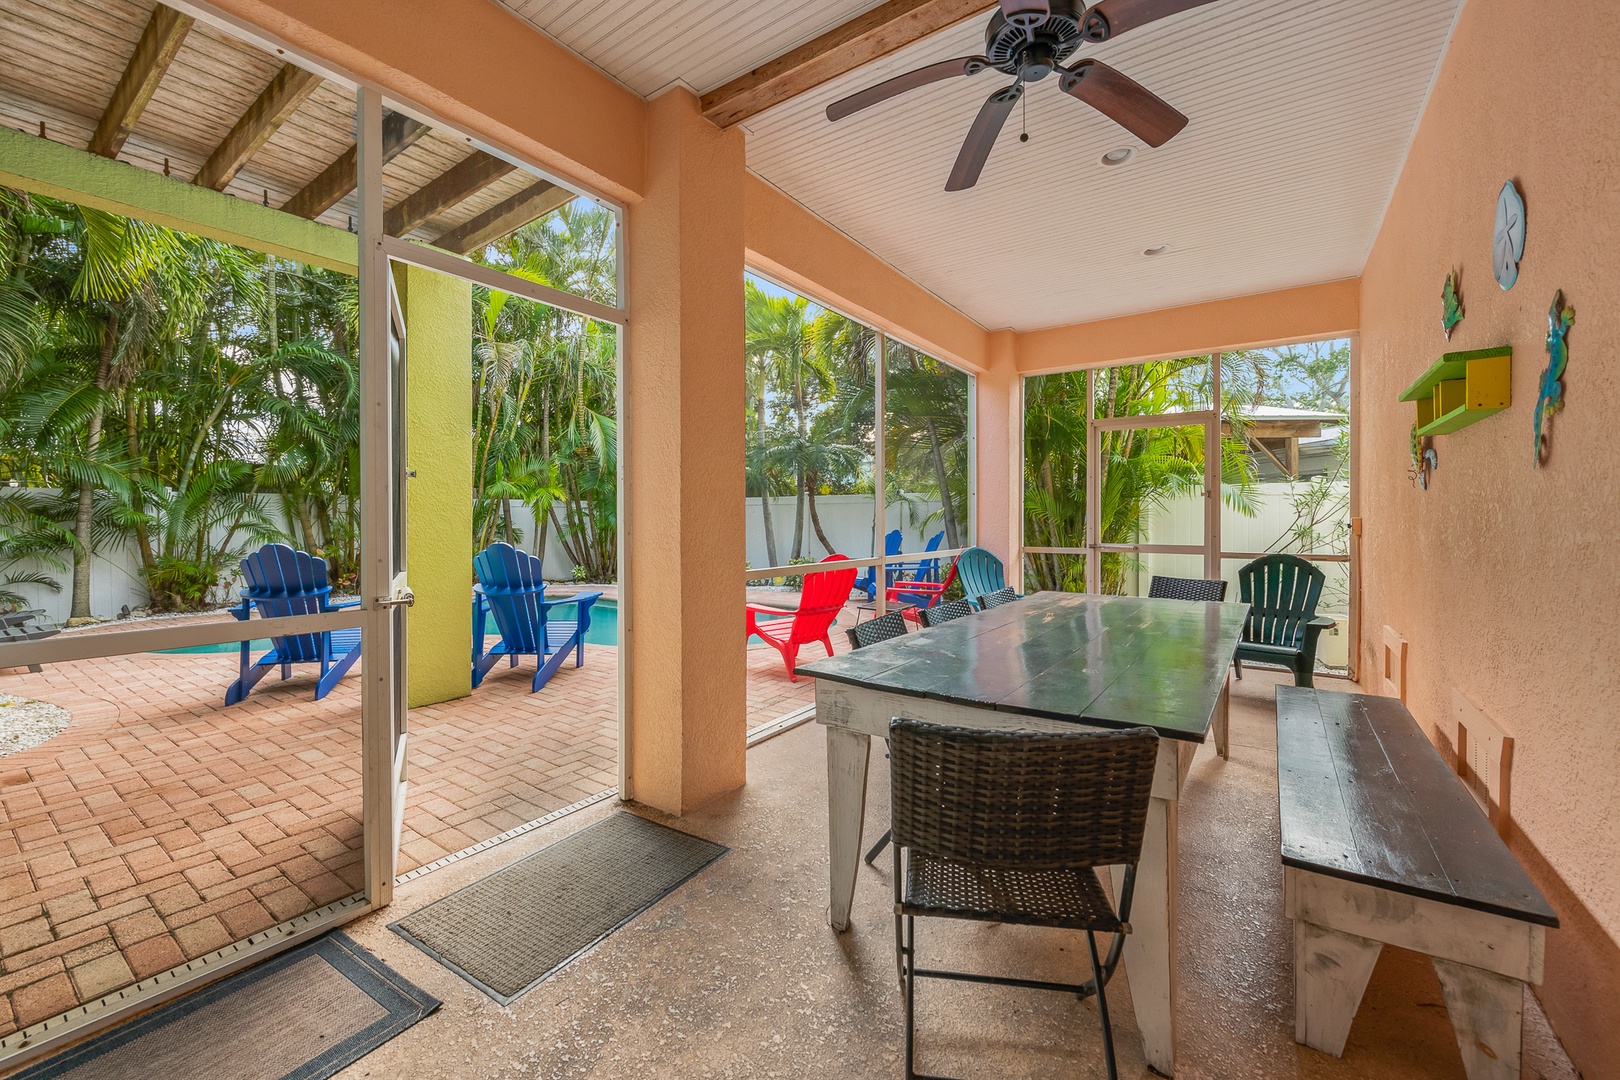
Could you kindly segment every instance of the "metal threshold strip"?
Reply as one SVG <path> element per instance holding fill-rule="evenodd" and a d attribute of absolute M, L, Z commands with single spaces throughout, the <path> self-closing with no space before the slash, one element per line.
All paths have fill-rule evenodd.
<path fill-rule="evenodd" d="M 235 972 L 350 921 L 370 909 L 362 894 L 357 893 L 256 933 L 244 939 L 31 1026 L 0 1038 L 0 1070 L 11 1069 L 47 1052 Z"/>

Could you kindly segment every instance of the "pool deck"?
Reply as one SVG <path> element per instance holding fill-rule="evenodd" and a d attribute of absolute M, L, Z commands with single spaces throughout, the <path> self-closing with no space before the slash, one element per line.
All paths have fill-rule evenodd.
<path fill-rule="evenodd" d="M 43 744 L 0 758 L 0 1036 L 33 1024 L 353 893 L 361 887 L 360 682 L 351 674 L 322 702 L 313 701 L 313 675 L 301 672 L 285 683 L 272 674 L 237 706 L 223 707 L 223 689 L 236 676 L 236 654 L 144 654 L 49 665 L 40 673 L 0 669 L 0 691 L 63 706 L 72 714 L 68 729 Z M 398 871 L 403 874 L 616 785 L 617 649 L 591 644 L 583 669 L 566 664 L 539 694 L 529 693 L 534 661 L 496 668 L 471 696 L 410 711 L 409 787 Z M 751 729 L 813 702 L 813 681 L 790 682 L 776 651 L 757 643 L 747 648 L 747 708 Z M 750 600 L 792 605 L 793 593 L 750 593 Z M 852 605 L 832 633 L 838 651 L 848 647 L 841 630 L 855 619 Z M 136 628 L 125 620 L 73 632 L 91 634 Z M 218 613 L 160 623 L 219 620 Z"/>

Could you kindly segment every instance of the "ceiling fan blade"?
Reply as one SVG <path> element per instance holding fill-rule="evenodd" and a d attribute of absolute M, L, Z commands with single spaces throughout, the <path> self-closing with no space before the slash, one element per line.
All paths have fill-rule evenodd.
<path fill-rule="evenodd" d="M 1045 22 L 1050 13 L 1050 0 L 999 0 L 1001 12 L 1008 24 L 1028 30 Z"/>
<path fill-rule="evenodd" d="M 975 75 L 989 67 L 989 59 L 982 56 L 972 56 L 944 61 L 917 69 L 895 77 L 834 102 L 827 107 L 826 113 L 829 121 L 835 121 L 909 91 L 953 77 Z"/>
<path fill-rule="evenodd" d="M 1059 71 L 1061 90 L 1086 103 L 1114 121 L 1152 147 L 1162 146 L 1182 130 L 1188 122 L 1188 118 L 1134 80 L 1100 61 L 1084 60 L 1070 68 Z"/>
<path fill-rule="evenodd" d="M 1141 26 L 1175 14 L 1211 3 L 1216 0 L 1102 0 L 1084 14 L 1081 23 L 1083 37 L 1094 42 L 1108 40 Z"/>
<path fill-rule="evenodd" d="M 968 132 L 945 187 L 946 192 L 965 190 L 975 185 L 1004 123 L 1023 93 L 1023 83 L 1016 83 L 991 94 L 979 112 Z"/>

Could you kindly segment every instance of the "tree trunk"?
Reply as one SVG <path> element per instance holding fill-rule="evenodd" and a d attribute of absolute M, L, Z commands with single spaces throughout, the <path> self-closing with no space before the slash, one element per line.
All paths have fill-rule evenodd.
<path fill-rule="evenodd" d="M 129 392 L 126 396 L 126 433 L 128 450 L 131 462 L 139 462 L 138 407 L 135 395 Z M 143 568 L 149 570 L 156 565 L 148 528 L 144 521 L 137 520 L 135 528 L 139 552 Z M 138 516 L 144 512 L 143 499 L 138 485 L 131 485 L 131 507 Z"/>
<path fill-rule="evenodd" d="M 809 517 L 816 536 L 828 555 L 835 554 L 834 549 L 827 537 L 820 521 L 815 502 L 815 490 L 817 478 L 810 475 L 807 487 L 807 501 Z"/>
<path fill-rule="evenodd" d="M 756 397 L 757 441 L 760 451 L 761 470 L 760 475 L 761 506 L 768 565 L 772 566 L 779 565 L 769 484 L 769 474 L 765 464 L 765 453 L 767 446 L 766 421 L 766 400 L 762 377 Z"/>
<path fill-rule="evenodd" d="M 958 547 L 958 527 L 949 487 L 946 467 L 937 431 L 936 421 L 931 417 L 926 420 L 926 425 L 938 487 L 941 494 L 943 521 L 947 548 Z"/>
<path fill-rule="evenodd" d="M 511 501 L 509 497 L 503 496 L 501 500 L 501 508 L 504 526 L 504 536 L 505 542 L 515 547 L 514 533 L 511 516 L 512 512 Z"/>
<path fill-rule="evenodd" d="M 805 475 L 803 469 L 795 469 L 795 521 L 793 545 L 791 559 L 797 559 L 803 556 L 804 521 L 805 515 Z M 806 436 L 806 426 L 802 382 L 796 375 L 795 380 L 795 405 L 797 429 L 802 444 Z"/>
<path fill-rule="evenodd" d="M 75 519 L 76 548 L 74 558 L 70 620 L 90 618 L 90 580 L 92 537 L 93 483 L 80 483 Z M 105 390 L 110 380 L 112 360 L 118 333 L 119 315 L 114 310 L 105 325 L 95 385 L 98 390 Z M 88 419 L 86 437 L 86 459 L 93 460 L 99 447 L 103 418 L 103 403 L 98 399 Z"/>

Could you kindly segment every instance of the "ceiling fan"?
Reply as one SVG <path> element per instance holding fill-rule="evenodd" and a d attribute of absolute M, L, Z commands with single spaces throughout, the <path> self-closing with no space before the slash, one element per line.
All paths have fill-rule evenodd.
<path fill-rule="evenodd" d="M 1024 86 L 1056 73 L 1061 90 L 1099 111 L 1154 148 L 1165 144 L 1188 124 L 1188 118 L 1128 76 L 1097 60 L 1083 59 L 1067 68 L 1061 66 L 1083 44 L 1099 44 L 1148 23 L 1215 0 L 1102 0 L 1087 9 L 1074 0 L 1002 0 L 986 27 L 985 54 L 944 61 L 907 72 L 830 104 L 825 113 L 834 122 L 901 94 L 951 77 L 976 75 L 990 68 L 1016 77 L 1016 83 L 991 93 L 971 126 L 947 182 L 945 191 L 960 191 L 975 185 L 1004 123 L 1024 93 Z"/>

